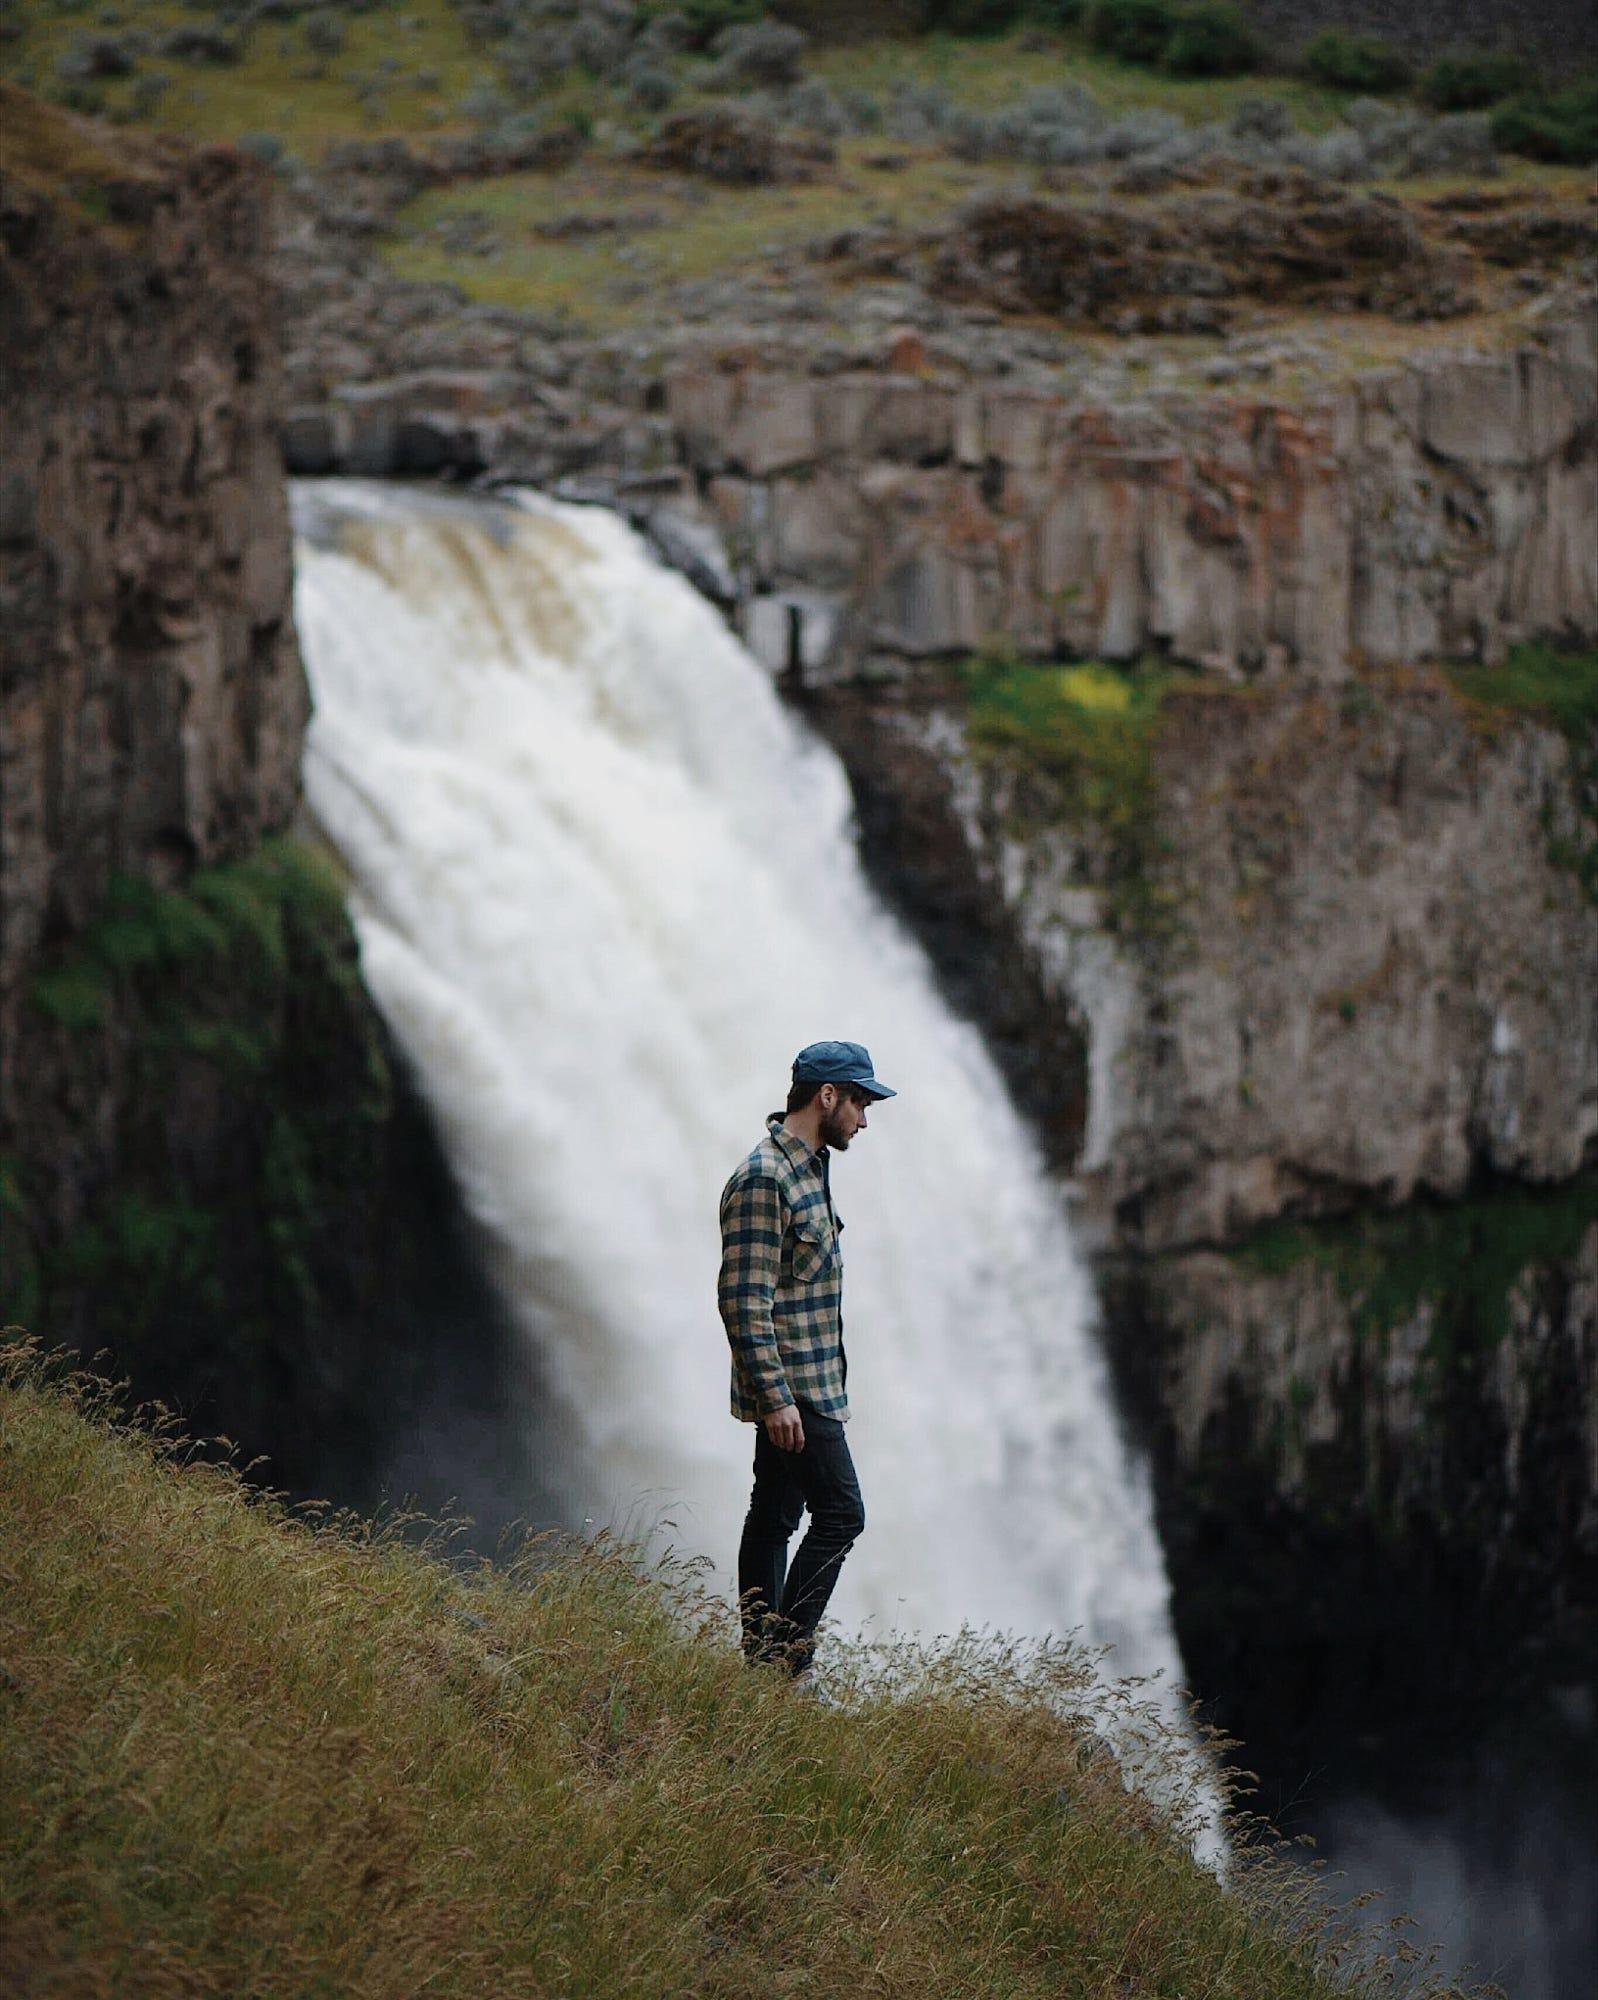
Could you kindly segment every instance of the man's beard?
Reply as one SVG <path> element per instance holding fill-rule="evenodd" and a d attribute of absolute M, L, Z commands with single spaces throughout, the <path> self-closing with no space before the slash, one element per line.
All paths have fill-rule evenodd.
<path fill-rule="evenodd" d="M 836 1114 L 824 1114 L 819 1127 L 819 1133 L 822 1143 L 830 1148 L 841 1150 L 846 1149 L 852 1135 L 843 1129 Z"/>

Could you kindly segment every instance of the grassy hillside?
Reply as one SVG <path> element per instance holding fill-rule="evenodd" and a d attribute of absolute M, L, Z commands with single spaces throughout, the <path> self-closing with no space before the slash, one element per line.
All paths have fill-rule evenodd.
<path fill-rule="evenodd" d="M 1393 1973 L 1335 1974 L 1307 1941 L 1315 1928 L 1303 1872 L 1245 1861 L 1224 1893 L 1145 1802 L 1128 1794 L 1086 1720 L 1062 1722 L 1057 1704 L 1083 1711 L 1084 1659 L 1064 1651 L 1030 1665 L 970 1641 L 887 1659 L 875 1693 L 845 1656 L 828 1706 L 740 1662 L 727 1608 L 704 1594 L 691 1563 L 645 1578 L 622 1546 L 531 1544 L 500 1568 L 464 1570 L 355 1520 L 319 1521 L 248 1494 L 237 1477 L 121 1421 L 103 1390 L 50 1375 L 26 1343 L 12 1344 L 0 1373 L 0 1987 L 23 1994 L 282 1995 L 862 1996 L 1276 2000 L 1395 1990 Z"/>
<path fill-rule="evenodd" d="M 111 25 L 93 0 L 11 0 L 18 34 L 0 47 L 0 66 L 33 88 L 77 94 L 107 114 L 207 138 L 232 139 L 249 132 L 275 132 L 316 155 L 341 138 L 391 131 L 418 136 L 471 122 L 471 93 L 492 90 L 642 127 L 647 115 L 583 66 L 547 78 L 536 91 L 519 86 L 502 42 L 470 35 L 456 0 L 372 0 L 362 9 L 339 8 L 337 41 L 318 35 L 313 7 L 228 23 L 222 32 L 236 47 L 223 61 L 170 53 L 165 38 L 199 18 L 182 0 L 123 0 Z M 830 47 L 818 42 L 807 67 L 833 86 L 889 93 L 900 86 L 939 85 L 972 109 L 998 109 L 1028 88 L 1073 80 L 1091 88 L 1109 110 L 1160 107 L 1190 118 L 1224 116 L 1238 100 L 1263 88 L 1259 77 L 1184 78 L 1097 52 L 1077 33 L 1030 27 L 997 37 L 886 37 Z M 1278 76 L 1269 82 L 1309 128 L 1325 126 L 1354 92 Z M 131 67 L 78 78 L 75 56 L 96 39 L 134 37 Z M 709 96 L 709 64 L 700 56 L 680 54 L 659 59 L 690 102 Z"/>
<path fill-rule="evenodd" d="M 335 0 L 200 9 L 177 0 L 0 0 L 0 73 L 61 103 L 120 122 L 251 145 L 290 177 L 323 169 L 343 142 L 395 138 L 415 147 L 474 138 L 512 149 L 537 134 L 570 140 L 529 172 L 460 171 L 387 217 L 379 254 L 401 277 L 456 283 L 469 299 L 531 311 L 597 331 L 656 325 L 672 288 L 804 270 L 846 321 L 850 286 L 808 256 L 814 245 L 841 230 L 936 232 L 954 227 L 970 196 L 995 185 L 1054 190 L 1095 184 L 1093 174 L 1047 164 L 1038 149 L 1064 120 L 1100 118 L 1147 136 L 1245 116 L 1268 96 L 1285 132 L 1340 144 L 1362 91 L 1290 74 L 1183 75 L 1105 51 L 1066 5 L 1024 11 L 1003 34 L 816 36 L 780 85 L 728 73 L 708 50 L 649 39 L 575 55 L 559 7 L 494 0 Z M 662 169 L 649 155 L 664 118 L 693 111 L 754 117 L 793 141 L 826 136 L 836 157 L 795 183 L 734 186 Z M 1568 222 L 1585 215 L 1590 172 L 1505 153 L 1492 174 L 1492 199 L 1545 205 Z M 1476 190 L 1480 170 L 1408 162 L 1375 183 L 1412 201 L 1446 200 Z M 1019 110 L 1040 122 L 1028 146 L 981 129 Z M 1495 268 L 1483 272 L 1483 305 L 1494 304 L 1509 282 Z M 707 0 L 686 12 L 730 19 L 740 0 Z M 711 299 L 699 317 L 727 317 L 727 301 Z M 638 18 L 683 12 L 661 3 Z"/>

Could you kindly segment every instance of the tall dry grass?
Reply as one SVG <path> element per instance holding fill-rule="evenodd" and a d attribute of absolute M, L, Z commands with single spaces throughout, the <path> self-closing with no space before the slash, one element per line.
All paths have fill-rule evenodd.
<path fill-rule="evenodd" d="M 1166 1812 L 1126 1790 L 1094 1714 L 1091 1660 L 1066 1648 L 1027 1652 L 968 1633 L 938 1649 L 842 1650 L 827 1705 L 740 1659 L 733 1615 L 690 1562 L 648 1575 L 625 1545 L 529 1541 L 492 1566 L 450 1560 L 446 1533 L 420 1548 L 403 1520 L 380 1528 L 253 1494 L 234 1467 L 205 1461 L 164 1422 L 128 1420 L 111 1391 L 16 1340 L 0 1350 L 0 1991 L 30 1996 L 632 1996 L 1066 2000 L 1252 2000 L 1397 1992 L 1408 1975 L 1326 1932 L 1310 1877 L 1245 1835 L 1226 1890 L 1196 1862 Z"/>

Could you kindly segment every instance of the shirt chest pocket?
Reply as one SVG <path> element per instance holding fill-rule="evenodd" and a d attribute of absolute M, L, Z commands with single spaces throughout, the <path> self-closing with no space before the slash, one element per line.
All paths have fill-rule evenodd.
<path fill-rule="evenodd" d="M 825 1277 L 832 1268 L 836 1253 L 834 1234 L 824 1210 L 801 1211 L 795 1216 L 791 1241 L 791 1268 L 794 1279 L 803 1284 L 815 1283 Z"/>

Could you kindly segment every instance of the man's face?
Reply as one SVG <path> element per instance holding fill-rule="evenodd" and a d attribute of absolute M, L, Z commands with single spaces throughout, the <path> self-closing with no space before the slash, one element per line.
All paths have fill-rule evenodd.
<path fill-rule="evenodd" d="M 823 1106 L 819 1132 L 822 1143 L 831 1149 L 845 1150 L 856 1133 L 866 1128 L 868 1097 L 845 1087 L 833 1092 L 830 1086 L 822 1091 Z M 830 1093 L 833 1100 L 829 1107 L 826 1101 Z"/>

